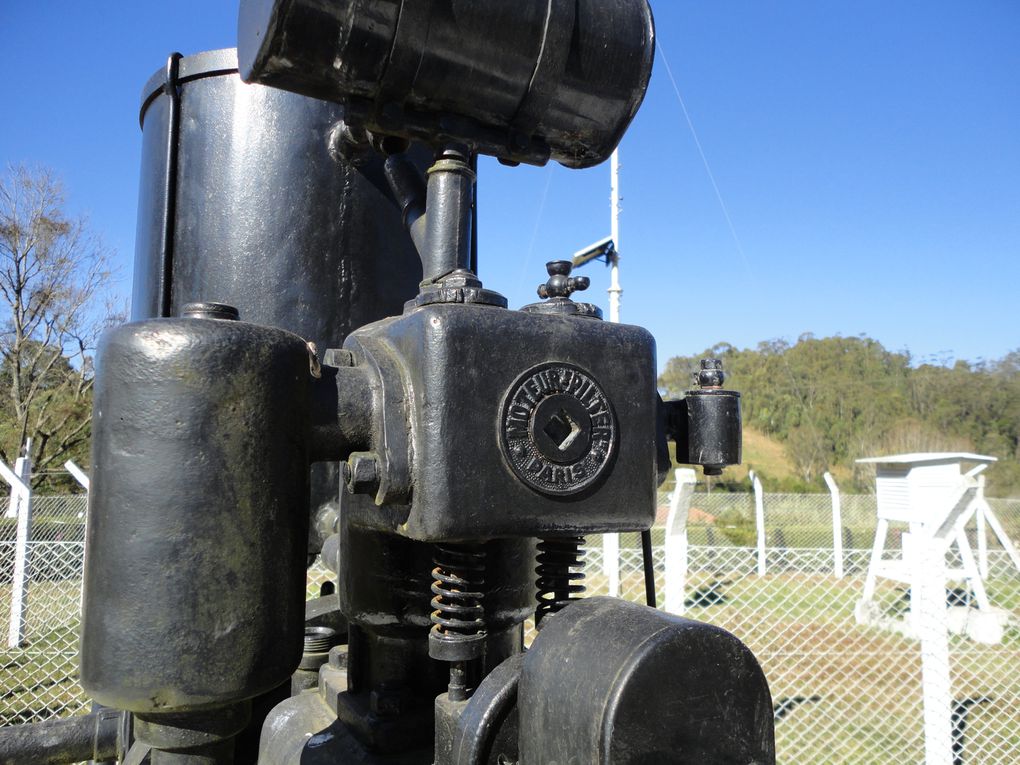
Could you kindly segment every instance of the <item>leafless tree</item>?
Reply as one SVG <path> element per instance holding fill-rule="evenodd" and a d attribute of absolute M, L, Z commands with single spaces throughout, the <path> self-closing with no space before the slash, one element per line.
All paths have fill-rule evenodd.
<path fill-rule="evenodd" d="M 39 473 L 83 452 L 89 436 L 92 375 L 91 356 L 100 332 L 110 323 L 112 315 L 106 293 L 110 277 L 109 253 L 84 217 L 69 217 L 62 184 L 49 170 L 10 165 L 0 179 L 0 401 L 0 458 L 10 464 L 28 438 L 32 439 L 32 462 Z"/>

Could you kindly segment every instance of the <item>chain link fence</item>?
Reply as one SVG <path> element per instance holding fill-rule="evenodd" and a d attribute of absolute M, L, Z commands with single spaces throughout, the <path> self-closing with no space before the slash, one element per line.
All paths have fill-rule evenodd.
<path fill-rule="evenodd" d="M 834 577 L 832 516 L 829 495 L 764 495 L 767 573 L 759 577 L 753 494 L 695 494 L 688 516 L 688 570 L 683 600 L 685 616 L 725 627 L 749 645 L 763 665 L 774 699 L 778 761 L 784 765 L 804 763 L 903 764 L 925 762 L 921 644 L 900 634 L 855 623 L 854 607 L 861 594 L 875 525 L 875 501 L 873 496 L 842 496 L 843 578 Z M 0 725 L 77 713 L 88 704 L 75 681 L 84 530 L 84 499 L 35 498 L 25 645 L 0 653 Z M 953 764 L 1005 765 L 1020 762 L 1020 576 L 1004 552 L 990 544 L 987 587 L 992 603 L 1012 614 L 1001 643 L 987 646 L 957 635 L 950 637 L 951 689 L 947 689 L 953 722 Z M 621 535 L 620 570 L 621 596 L 642 603 L 645 596 L 639 536 Z M 0 617 L 8 624 L 13 566 L 13 532 L 3 525 L 0 535 Z M 587 565 L 589 594 L 605 594 L 607 585 L 599 536 L 589 538 Z M 881 581 L 875 598 L 892 617 L 910 609 L 909 591 L 902 585 Z M 653 531 L 659 605 L 664 604 L 665 568 L 663 543 L 668 500 L 661 497 L 658 525 Z M 1020 500 L 991 500 L 992 507 L 1011 538 L 1020 542 Z M 309 570 L 308 597 L 314 597 L 331 575 L 319 562 Z M 949 589 L 950 605 L 969 607 L 968 594 Z"/>
<path fill-rule="evenodd" d="M 78 713 L 89 705 L 77 682 L 77 660 L 80 619 L 82 572 L 85 542 L 86 496 L 38 497 L 32 499 L 32 529 L 25 549 L 26 565 L 22 641 L 14 646 L 10 637 L 16 557 L 16 520 L 6 518 L 8 500 L 0 500 L 0 623 L 3 629 L 0 650 L 0 725 L 30 722 Z"/>
<path fill-rule="evenodd" d="M 834 576 L 832 505 L 829 494 L 764 494 L 766 575 L 759 576 L 754 495 L 718 493 L 694 495 L 688 515 L 688 558 L 682 610 L 686 617 L 712 623 L 733 632 L 751 648 L 763 666 L 773 694 L 778 762 L 784 765 L 803 763 L 900 764 L 925 762 L 921 643 L 899 633 L 857 624 L 853 610 L 862 593 L 876 524 L 876 501 L 874 495 L 842 495 L 843 578 Z M 941 701 L 951 709 L 952 765 L 1011 765 L 1020 761 L 1020 574 L 1004 550 L 989 542 L 987 590 L 992 604 L 1010 614 L 1002 641 L 989 646 L 955 634 L 949 637 L 951 682 Z M 620 596 L 640 603 L 646 598 L 639 535 L 620 535 Z M 880 579 L 876 599 L 889 618 L 903 617 L 911 606 L 908 587 Z M 1020 500 L 990 500 L 990 505 L 1015 545 L 1020 541 Z M 590 594 L 606 594 L 607 579 L 602 572 L 601 539 L 589 539 Z M 653 529 L 658 606 L 665 602 L 664 527 Z M 947 588 L 947 606 L 964 620 L 977 615 L 971 594 L 957 587 Z M 668 498 L 661 496 L 659 523 L 665 523 Z M 889 548 L 900 549 L 898 536 L 890 533 Z M 950 568 L 961 563 L 949 557 Z"/>

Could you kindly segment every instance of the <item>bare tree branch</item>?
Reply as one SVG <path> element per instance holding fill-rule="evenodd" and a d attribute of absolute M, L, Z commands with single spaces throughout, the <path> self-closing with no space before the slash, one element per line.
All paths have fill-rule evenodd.
<path fill-rule="evenodd" d="M 32 439 L 32 459 L 38 471 L 59 463 L 82 448 L 89 436 L 92 372 L 91 356 L 101 331 L 110 324 L 113 316 L 105 292 L 110 278 L 109 253 L 84 219 L 68 216 L 62 185 L 49 170 L 12 165 L 0 179 L 0 393 L 0 458 L 10 462 L 28 438 Z"/>

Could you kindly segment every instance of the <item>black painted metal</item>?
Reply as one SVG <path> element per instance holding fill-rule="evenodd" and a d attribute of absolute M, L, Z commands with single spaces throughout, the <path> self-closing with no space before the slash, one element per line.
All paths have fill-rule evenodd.
<path fill-rule="evenodd" d="M 136 745 L 150 748 L 149 765 L 233 765 L 235 752 L 234 737 L 247 727 L 250 717 L 250 703 L 245 702 L 223 706 L 216 709 L 182 713 L 162 712 L 155 714 L 134 714 L 134 730 L 136 737 Z"/>
<path fill-rule="evenodd" d="M 429 659 L 433 546 L 387 533 L 360 528 L 350 523 L 352 506 L 366 503 L 361 496 L 343 496 L 338 560 L 339 604 L 350 624 L 351 634 L 347 670 L 348 688 L 336 697 L 335 711 L 362 744 L 371 750 L 393 753 L 431 744 L 433 733 L 433 700 L 448 687 L 448 665 Z M 485 623 L 484 656 L 471 670 L 472 676 L 485 673 L 522 648 L 522 623 L 530 615 L 533 593 L 529 567 L 535 547 L 529 538 L 488 541 L 483 547 L 487 561 L 486 577 L 491 579 L 484 602 Z"/>
<path fill-rule="evenodd" d="M 142 713 L 189 712 L 228 704 L 263 693 L 287 680 L 301 657 L 307 528 L 308 415 L 309 357 L 305 342 L 292 334 L 243 322 L 206 319 L 157 319 L 125 325 L 106 334 L 100 347 L 94 405 L 92 466 L 82 632 L 81 684 L 91 696 L 107 706 Z"/>
<path fill-rule="evenodd" d="M 377 370 L 383 405 L 376 410 L 373 449 L 381 482 L 365 487 L 376 503 L 352 506 L 351 523 L 429 542 L 635 530 L 652 525 L 655 504 L 657 407 L 654 342 L 644 329 L 572 316 L 539 315 L 469 304 L 436 304 L 364 327 L 348 337 L 345 347 L 366 366 Z"/>
<path fill-rule="evenodd" d="M 422 268 L 414 245 L 401 224 L 401 213 L 387 187 L 380 155 L 365 156 L 356 164 L 344 158 L 335 145 L 343 110 L 336 105 L 261 86 L 243 84 L 237 74 L 236 52 L 228 48 L 175 59 L 175 87 L 168 88 L 166 71 L 156 72 L 143 89 L 140 116 L 143 144 L 132 306 L 133 319 L 178 315 L 188 302 L 217 301 L 236 306 L 248 322 L 285 329 L 315 343 L 321 351 L 340 345 L 353 328 L 401 312 L 404 302 L 416 294 Z M 313 467 L 311 503 L 313 515 L 335 507 L 337 467 L 324 464 Z M 419 148 L 406 155 L 410 166 L 421 173 L 432 154 Z M 313 533 L 309 553 L 317 553 L 322 539 Z"/>
<path fill-rule="evenodd" d="M 644 579 L 646 598 L 646 605 L 652 608 L 657 608 L 657 603 L 654 562 L 651 532 L 650 528 L 641 532 L 643 567 Z"/>
<path fill-rule="evenodd" d="M 118 756 L 121 732 L 124 722 L 124 713 L 105 709 L 93 714 L 65 719 L 55 719 L 39 723 L 0 727 L 0 765 L 62 765 L 93 759 L 112 759 Z"/>
<path fill-rule="evenodd" d="M 542 301 L 524 306 L 521 310 L 530 313 L 538 313 L 568 315 L 598 319 L 603 317 L 601 309 L 594 304 L 574 301 L 571 296 L 574 292 L 588 289 L 591 280 L 587 277 L 578 277 L 570 276 L 573 266 L 572 261 L 550 261 L 545 265 L 550 278 L 538 287 L 537 292 Z"/>
<path fill-rule="evenodd" d="M 159 256 L 159 309 L 158 316 L 167 317 L 172 315 L 172 292 L 174 239 L 176 230 L 176 214 L 178 155 L 180 136 L 180 87 L 179 82 L 181 54 L 174 51 L 169 57 L 166 66 L 163 91 L 168 103 L 167 133 L 165 153 L 166 159 L 164 174 L 165 179 L 161 245 Z"/>
<path fill-rule="evenodd" d="M 316 343 L 320 349 L 338 346 L 353 328 L 400 312 L 405 301 L 416 294 L 421 272 L 417 251 L 401 224 L 400 209 L 391 197 L 383 173 L 383 159 L 378 156 L 356 166 L 342 159 L 335 150 L 333 131 L 344 114 L 338 106 L 274 89 L 243 84 L 237 76 L 236 54 L 230 49 L 181 58 L 178 77 L 181 115 L 173 254 L 171 316 L 189 302 L 213 300 L 236 306 L 246 321 L 283 328 Z M 143 128 L 142 193 L 140 198 L 132 318 L 143 319 L 160 315 L 156 291 L 164 203 L 162 190 L 167 173 L 165 153 L 169 103 L 163 87 L 164 74 L 156 73 L 143 92 L 141 115 Z M 409 155 L 420 171 L 429 157 L 413 152 Z"/>
<path fill-rule="evenodd" d="M 718 628 L 613 598 L 592 598 L 579 602 L 549 619 L 525 656 L 518 689 L 517 707 L 520 720 L 520 765 L 574 762 L 606 765 L 648 763 L 664 765 L 695 763 L 757 763 L 769 765 L 775 762 L 772 703 L 765 677 L 750 651 L 732 635 Z"/>
<path fill-rule="evenodd" d="M 424 247 L 422 251 L 424 281 L 435 281 L 458 269 L 468 269 L 471 257 L 473 216 L 471 211 L 473 202 L 475 175 L 466 152 L 454 147 L 448 147 L 437 153 L 436 162 L 428 169 L 428 179 Z"/>
<path fill-rule="evenodd" d="M 725 378 L 720 360 L 715 359 L 703 359 L 698 377 L 699 389 L 687 391 L 683 400 L 664 403 L 665 431 L 676 441 L 676 455 L 678 463 L 701 465 L 706 475 L 719 475 L 726 466 L 740 464 L 742 456 L 742 420 L 740 406 L 740 393 L 722 389 Z"/>
<path fill-rule="evenodd" d="M 739 457 L 739 395 L 724 391 L 717 363 L 705 364 L 700 384 L 680 405 L 660 405 L 656 392 L 654 341 L 640 328 L 592 321 L 599 311 L 569 296 L 588 286 L 567 261 L 550 263 L 541 302 L 516 312 L 477 279 L 475 153 L 488 151 L 504 160 L 587 166 L 609 155 L 642 99 L 652 63 L 652 29 L 647 0 L 373 0 L 248 0 L 240 16 L 243 68 L 265 82 L 345 103 L 343 107 L 240 81 L 232 50 L 172 58 L 143 94 L 144 154 L 133 323 L 105 336 L 98 357 L 81 662 L 81 684 L 99 701 L 135 713 L 133 763 L 150 747 L 152 765 L 224 765 L 255 760 L 254 730 L 288 686 L 297 694 L 267 715 L 257 759 L 266 764 L 344 762 L 420 765 L 771 761 L 771 702 L 759 667 L 745 647 L 723 631 L 615 600 L 579 600 L 583 533 L 642 529 L 648 601 L 654 605 L 649 533 L 667 431 L 709 472 Z M 322 542 L 338 590 L 303 608 L 306 554 Z M 523 657 L 523 623 L 533 607 L 537 584 L 543 631 Z M 309 470 L 319 460 L 344 460 L 342 475 L 320 471 L 309 514 Z M 414 137 L 438 150 L 424 191 L 422 147 L 408 147 Z M 544 539 L 534 582 L 535 536 Z"/>
<path fill-rule="evenodd" d="M 418 169 L 403 153 L 387 156 L 384 167 L 386 177 L 394 196 L 401 208 L 403 222 L 420 253 L 425 250 L 425 231 L 426 187 Z"/>
<path fill-rule="evenodd" d="M 429 654 L 431 658 L 451 662 L 462 662 L 478 658 L 485 653 L 486 637 L 485 589 L 486 581 L 486 553 L 483 544 L 445 544 L 436 545 L 431 590 L 433 596 L 430 601 L 432 626 L 429 635 Z M 455 678 L 451 678 L 451 695 Z M 460 668 L 450 670 L 459 672 Z"/>
<path fill-rule="evenodd" d="M 510 161 L 544 164 L 550 157 L 570 167 L 588 167 L 610 156 L 643 99 L 651 71 L 654 44 L 651 12 L 645 0 L 581 0 L 572 3 L 543 0 L 455 0 L 439 3 L 428 0 L 331 0 L 242 0 L 239 21 L 239 47 L 242 77 L 307 95 L 347 103 L 349 118 L 377 132 L 434 140 L 441 137 L 469 143 L 475 150 Z"/>
<path fill-rule="evenodd" d="M 519 681 L 524 655 L 520 654 L 507 659 L 488 674 L 455 720 L 444 731 L 437 720 L 436 765 L 499 765 L 517 762 L 519 729 L 517 704 Z M 449 742 L 441 741 L 440 734 L 448 736 Z"/>
<path fill-rule="evenodd" d="M 579 536 L 567 537 L 543 538 L 538 545 L 538 555 L 536 561 L 536 597 L 535 626 L 539 630 L 546 616 L 560 611 L 581 598 L 586 589 L 584 567 L 585 552 L 583 548 L 586 539 Z"/>

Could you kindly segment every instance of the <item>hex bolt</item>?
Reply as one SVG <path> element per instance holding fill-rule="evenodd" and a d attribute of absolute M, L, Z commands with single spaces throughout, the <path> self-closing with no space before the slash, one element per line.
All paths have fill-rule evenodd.
<path fill-rule="evenodd" d="M 327 366 L 340 368 L 343 367 L 350 367 L 354 366 L 353 354 L 349 350 L 343 349 L 329 348 L 322 354 L 322 364 Z"/>
<path fill-rule="evenodd" d="M 348 664 L 348 645 L 339 645 L 331 648 L 328 655 L 328 663 L 331 668 L 337 670 L 343 670 L 347 668 Z"/>
<path fill-rule="evenodd" d="M 378 491 L 380 478 L 377 458 L 375 454 L 371 453 L 360 452 L 351 454 L 343 469 L 344 478 L 349 491 L 354 494 L 368 494 Z"/>
<path fill-rule="evenodd" d="M 701 389 L 717 389 L 722 387 L 725 379 L 721 360 L 713 358 L 708 358 L 700 360 L 700 370 L 697 376 L 697 383 Z"/>

